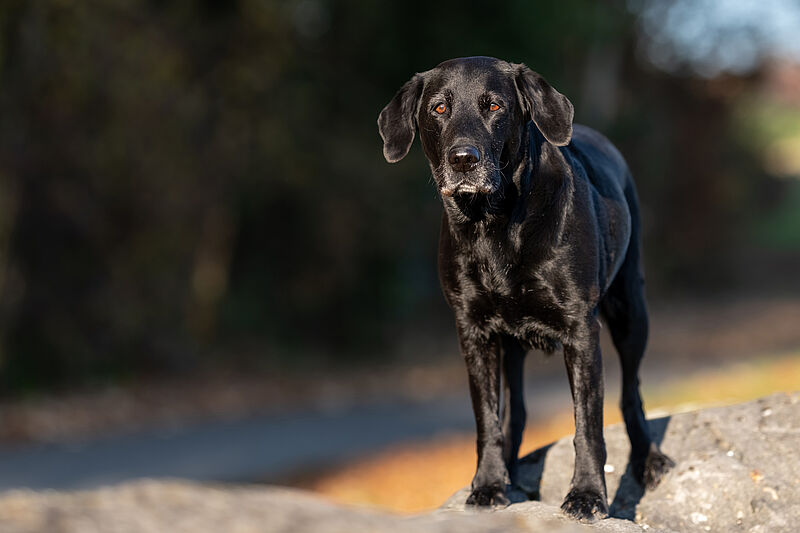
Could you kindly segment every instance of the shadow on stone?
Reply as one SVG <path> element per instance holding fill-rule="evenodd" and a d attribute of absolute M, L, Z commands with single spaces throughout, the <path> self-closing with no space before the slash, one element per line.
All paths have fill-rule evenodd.
<path fill-rule="evenodd" d="M 625 471 L 620 480 L 620 482 L 609 510 L 609 517 L 625 519 L 635 521 L 636 515 L 636 508 L 641 500 L 645 492 L 644 486 L 636 479 L 629 459 Z M 671 417 L 664 417 L 648 421 L 648 425 L 653 442 L 660 446 L 665 434 Z"/>
<path fill-rule="evenodd" d="M 547 454 L 554 443 L 551 443 L 532 452 L 519 460 L 518 473 L 519 474 L 516 489 L 526 494 L 529 500 L 541 501 L 541 483 Z"/>

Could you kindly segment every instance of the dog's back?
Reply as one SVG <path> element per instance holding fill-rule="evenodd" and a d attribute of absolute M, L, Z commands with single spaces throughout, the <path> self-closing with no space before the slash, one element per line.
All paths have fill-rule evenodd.
<path fill-rule="evenodd" d="M 580 160 L 582 164 L 592 169 L 592 178 L 595 186 L 602 185 L 594 179 L 609 180 L 623 187 L 624 183 L 619 178 L 630 174 L 626 162 L 620 152 L 604 135 L 589 127 L 578 124 L 573 124 L 573 134 L 570 144 L 564 149 L 569 151 Z"/>
<path fill-rule="evenodd" d="M 571 142 L 566 146 L 561 148 L 561 152 L 569 163 L 575 176 L 577 186 L 583 179 L 588 186 L 588 199 L 592 205 L 591 213 L 596 217 L 601 241 L 604 272 L 601 277 L 605 279 L 605 289 L 610 285 L 619 269 L 632 239 L 638 239 L 639 215 L 638 201 L 632 176 L 623 157 L 617 149 L 605 136 L 586 126 L 574 124 Z"/>

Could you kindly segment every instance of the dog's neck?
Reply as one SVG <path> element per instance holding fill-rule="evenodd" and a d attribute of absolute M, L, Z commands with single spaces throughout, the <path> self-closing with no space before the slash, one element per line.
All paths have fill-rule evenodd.
<path fill-rule="evenodd" d="M 525 238 L 532 233 L 559 237 L 569 208 L 572 186 L 572 176 L 564 157 L 558 148 L 548 143 L 534 125 L 530 122 L 525 130 L 518 154 L 513 158 L 517 163 L 508 165 L 513 171 L 510 177 L 503 176 L 503 185 L 498 191 L 487 197 L 444 197 L 445 214 L 451 235 L 458 241 L 466 243 L 487 237 L 502 245 L 510 244 L 512 249 L 519 251 Z M 553 244 L 542 242 L 543 247 Z"/>

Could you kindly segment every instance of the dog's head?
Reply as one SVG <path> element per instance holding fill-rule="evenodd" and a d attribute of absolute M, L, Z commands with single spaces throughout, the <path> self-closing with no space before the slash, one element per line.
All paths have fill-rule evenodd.
<path fill-rule="evenodd" d="M 505 169 L 513 170 L 524 154 L 523 138 L 528 123 L 532 120 L 546 141 L 559 146 L 568 144 L 572 134 L 573 106 L 567 98 L 555 90 L 538 74 L 521 64 L 514 64 L 488 57 L 472 57 L 446 61 L 433 69 L 413 76 L 382 111 L 378 119 L 379 131 L 384 142 L 384 157 L 391 163 L 401 160 L 408 152 L 418 128 L 424 152 L 430 163 L 437 186 L 443 197 L 486 196 L 500 194 L 510 178 Z"/>

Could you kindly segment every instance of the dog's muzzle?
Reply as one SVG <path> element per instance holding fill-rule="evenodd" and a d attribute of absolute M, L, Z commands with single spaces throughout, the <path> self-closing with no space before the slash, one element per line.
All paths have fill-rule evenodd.
<path fill-rule="evenodd" d="M 442 195 L 449 197 L 459 194 L 492 194 L 497 187 L 493 182 L 491 174 L 482 168 L 480 152 L 476 147 L 469 145 L 460 145 L 450 149 L 447 154 L 447 160 L 449 167 L 444 183 L 440 190 Z"/>

